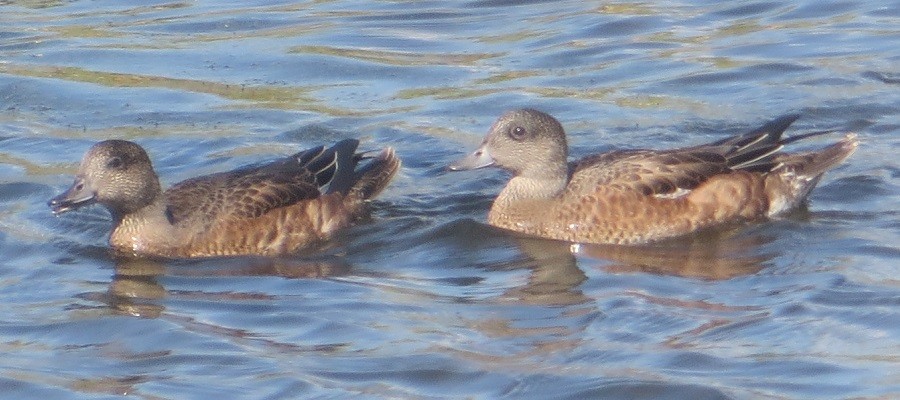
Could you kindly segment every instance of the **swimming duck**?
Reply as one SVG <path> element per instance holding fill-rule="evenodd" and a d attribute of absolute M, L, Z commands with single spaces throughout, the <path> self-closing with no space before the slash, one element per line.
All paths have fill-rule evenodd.
<path fill-rule="evenodd" d="M 364 214 L 366 201 L 375 197 L 385 188 L 401 165 L 393 150 L 388 147 L 372 158 L 356 152 L 359 141 L 348 138 L 327 149 L 319 146 L 267 163 L 185 180 L 163 191 L 146 151 L 136 143 L 123 140 L 108 140 L 93 145 L 83 157 L 72 187 L 48 202 L 55 215 L 96 203 L 106 206 L 112 216 L 114 225 L 109 240 L 114 249 L 128 253 L 176 258 L 242 255 L 280 255 L 292 253 L 325 241 Z M 357 169 L 359 162 L 368 158 L 367 162 Z"/>
<path fill-rule="evenodd" d="M 784 131 L 799 115 L 782 116 L 751 132 L 698 146 L 667 150 L 620 150 L 591 155 L 568 164 L 568 148 L 564 129 L 556 119 L 546 113 L 531 109 L 518 109 L 503 114 L 493 125 L 480 146 L 475 152 L 450 166 L 450 170 L 464 170 L 495 166 L 511 172 L 512 177 L 493 203 L 488 215 L 488 223 L 494 226 L 531 235 L 579 243 L 622 244 L 646 243 L 684 235 L 707 228 L 779 215 L 797 207 L 807 196 L 825 172 L 843 161 L 855 151 L 859 143 L 855 134 L 850 134 L 833 144 L 817 151 L 801 153 L 784 153 L 780 151 L 786 144 L 828 132 L 815 132 L 781 139 Z"/>

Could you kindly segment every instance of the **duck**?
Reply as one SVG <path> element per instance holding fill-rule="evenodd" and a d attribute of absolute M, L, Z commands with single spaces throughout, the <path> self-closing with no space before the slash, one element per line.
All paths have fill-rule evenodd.
<path fill-rule="evenodd" d="M 564 127 L 552 116 L 536 109 L 518 109 L 506 112 L 495 121 L 480 146 L 472 153 L 448 166 L 451 171 L 497 167 L 511 173 L 511 178 L 492 203 L 487 219 L 489 225 L 528 235 L 576 243 L 613 244 L 644 244 L 687 235 L 703 230 L 780 216 L 800 206 L 825 172 L 843 162 L 858 148 L 857 134 L 850 133 L 831 145 L 814 151 L 790 153 L 780 151 L 788 144 L 804 139 L 825 134 L 832 131 L 813 132 L 782 139 L 782 134 L 800 115 L 794 114 L 779 117 L 752 131 L 705 144 L 668 150 L 628 149 L 589 155 L 568 163 L 568 147 Z"/>
<path fill-rule="evenodd" d="M 83 155 L 72 187 L 47 202 L 53 213 L 59 215 L 92 204 L 100 204 L 110 212 L 113 224 L 109 238 L 110 247 L 121 253 L 169 258 L 186 258 L 247 255 L 277 256 L 293 254 L 322 244 L 366 214 L 367 202 L 383 191 L 401 167 L 401 161 L 389 146 L 376 155 L 356 152 L 359 140 L 349 139 L 339 141 L 331 147 L 317 146 L 273 161 L 184 180 L 163 191 L 157 174 L 146 151 L 138 143 L 115 139 L 97 142 Z"/>

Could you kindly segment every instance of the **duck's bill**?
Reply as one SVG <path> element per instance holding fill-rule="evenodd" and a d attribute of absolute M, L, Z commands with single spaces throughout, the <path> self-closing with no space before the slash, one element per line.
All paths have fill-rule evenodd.
<path fill-rule="evenodd" d="M 484 145 L 466 157 L 455 162 L 449 165 L 448 168 L 453 171 L 478 169 L 490 166 L 494 164 L 494 160 Z"/>
<path fill-rule="evenodd" d="M 82 178 L 77 178 L 72 186 L 63 193 L 55 197 L 48 201 L 48 205 L 53 213 L 57 215 L 85 206 L 95 203 L 95 196 L 92 190 L 89 189 Z"/>

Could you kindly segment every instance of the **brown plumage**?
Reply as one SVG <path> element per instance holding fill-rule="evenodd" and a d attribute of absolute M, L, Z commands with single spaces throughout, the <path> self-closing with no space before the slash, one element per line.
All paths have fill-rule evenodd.
<path fill-rule="evenodd" d="M 347 139 L 328 149 L 320 146 L 265 164 L 188 179 L 163 192 L 146 151 L 137 144 L 122 140 L 107 140 L 94 145 L 84 156 L 72 187 L 48 202 L 56 215 L 91 203 L 101 203 L 111 212 L 114 222 L 110 243 L 115 249 L 131 253 L 169 257 L 190 257 L 244 255 L 278 255 L 292 253 L 328 240 L 336 231 L 349 225 L 365 212 L 365 203 L 386 187 L 401 165 L 392 148 L 387 148 L 357 168 L 359 162 L 368 157 L 355 153 L 359 141 Z"/>
<path fill-rule="evenodd" d="M 687 234 L 704 228 L 777 215 L 795 207 L 803 201 L 824 173 L 850 156 L 859 145 L 855 134 L 849 134 L 838 142 L 818 151 L 806 153 L 781 153 L 782 147 L 791 142 L 829 132 L 818 132 L 782 139 L 782 132 L 799 117 L 792 115 L 779 118 L 752 132 L 703 145 L 671 150 L 623 150 L 588 156 L 567 164 L 568 149 L 563 128 L 551 115 L 535 110 L 524 109 L 507 112 L 495 122 L 479 149 L 466 158 L 450 166 L 452 170 L 474 169 L 494 165 L 510 171 L 513 176 L 494 202 L 487 221 L 498 227 L 544 237 L 582 243 L 626 244 L 644 243 Z"/>

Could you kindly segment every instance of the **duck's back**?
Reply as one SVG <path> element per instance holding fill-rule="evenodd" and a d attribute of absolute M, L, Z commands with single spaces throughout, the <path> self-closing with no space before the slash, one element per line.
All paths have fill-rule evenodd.
<path fill-rule="evenodd" d="M 213 222 L 231 220 L 237 221 L 259 217 L 277 208 L 293 205 L 300 201 L 314 199 L 321 196 L 320 185 L 316 182 L 314 173 L 304 168 L 284 168 L 276 164 L 270 164 L 250 169 L 225 172 L 189 179 L 176 184 L 165 192 L 169 217 L 175 225 L 190 225 L 202 230 L 209 227 Z"/>
<path fill-rule="evenodd" d="M 586 157 L 570 165 L 570 178 L 564 197 L 577 197 L 594 193 L 598 190 L 629 192 L 644 195 L 666 196 L 680 191 L 693 189 L 712 176 L 729 171 L 725 159 L 722 155 L 710 151 L 688 150 L 658 151 L 648 150 L 621 150 Z"/>

